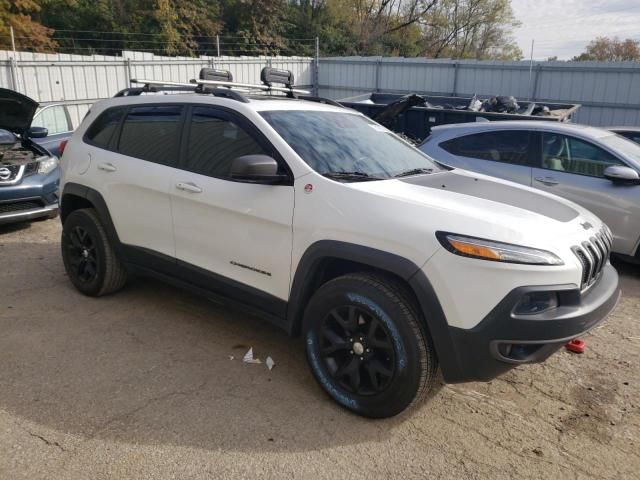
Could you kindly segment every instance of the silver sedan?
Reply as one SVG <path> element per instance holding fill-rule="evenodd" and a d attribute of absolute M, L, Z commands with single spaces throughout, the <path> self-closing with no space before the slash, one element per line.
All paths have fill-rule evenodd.
<path fill-rule="evenodd" d="M 574 124 L 530 121 L 503 121 L 497 122 L 469 123 L 434 127 L 430 136 L 418 148 L 443 164 L 505 179 L 546 191 L 574 201 L 595 213 L 612 229 L 614 237 L 613 251 L 640 260 L 640 145 L 604 129 Z"/>

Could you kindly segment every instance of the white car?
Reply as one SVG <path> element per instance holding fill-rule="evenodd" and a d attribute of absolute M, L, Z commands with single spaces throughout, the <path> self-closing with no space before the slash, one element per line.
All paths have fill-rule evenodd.
<path fill-rule="evenodd" d="M 505 181 L 443 167 L 365 116 L 319 99 L 247 95 L 200 81 L 196 92 L 167 95 L 138 95 L 161 87 L 133 89 L 94 105 L 67 145 L 62 160 L 61 206 L 63 259 L 71 282 L 90 297 L 112 293 L 123 287 L 130 273 L 153 275 L 174 284 L 258 312 L 293 335 L 303 335 L 310 367 L 319 383 L 337 403 L 359 414 L 372 417 L 394 416 L 417 401 L 432 386 L 438 366 L 447 382 L 489 380 L 519 364 L 543 361 L 567 341 L 585 333 L 609 315 L 619 296 L 618 275 L 608 261 L 611 232 L 596 216 L 571 202 Z"/>

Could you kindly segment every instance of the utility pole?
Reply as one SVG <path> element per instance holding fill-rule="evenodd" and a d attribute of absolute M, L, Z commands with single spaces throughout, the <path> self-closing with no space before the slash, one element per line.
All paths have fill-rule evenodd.
<path fill-rule="evenodd" d="M 319 94 L 319 58 L 320 52 L 319 41 L 319 37 L 315 37 L 315 50 L 313 84 L 313 93 L 316 98 Z"/>
<path fill-rule="evenodd" d="M 15 41 L 14 30 L 12 26 L 10 26 L 10 32 L 12 48 L 12 49 L 15 55 L 16 52 L 16 46 Z"/>
<path fill-rule="evenodd" d="M 219 35 L 216 35 L 216 43 L 217 55 L 219 58 L 220 54 L 220 50 Z"/>
<path fill-rule="evenodd" d="M 16 48 L 14 30 L 12 26 L 10 26 L 10 30 L 11 42 L 13 53 L 13 58 L 10 59 L 10 67 L 13 86 L 13 90 L 19 91 L 18 85 L 17 74 L 17 52 Z"/>
<path fill-rule="evenodd" d="M 533 62 L 533 55 L 534 51 L 535 39 L 532 39 L 531 46 L 530 60 L 529 79 L 529 101 L 531 101 L 533 93 L 532 90 L 532 84 Z"/>

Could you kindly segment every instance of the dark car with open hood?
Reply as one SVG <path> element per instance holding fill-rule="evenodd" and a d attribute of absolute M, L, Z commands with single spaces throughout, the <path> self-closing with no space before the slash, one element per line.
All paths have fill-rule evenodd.
<path fill-rule="evenodd" d="M 16 222 L 56 216 L 58 211 L 58 197 L 59 175 L 58 158 L 33 140 L 46 137 L 48 133 L 47 128 L 30 126 L 39 104 L 32 99 L 17 92 L 0 88 L 0 224 Z"/>

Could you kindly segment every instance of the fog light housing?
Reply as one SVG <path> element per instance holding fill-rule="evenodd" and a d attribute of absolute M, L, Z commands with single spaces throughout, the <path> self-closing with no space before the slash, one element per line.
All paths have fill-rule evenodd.
<path fill-rule="evenodd" d="M 530 315 L 539 314 L 558 307 L 558 295 L 554 292 L 530 292 L 522 296 L 514 308 L 513 313 L 517 315 Z"/>

